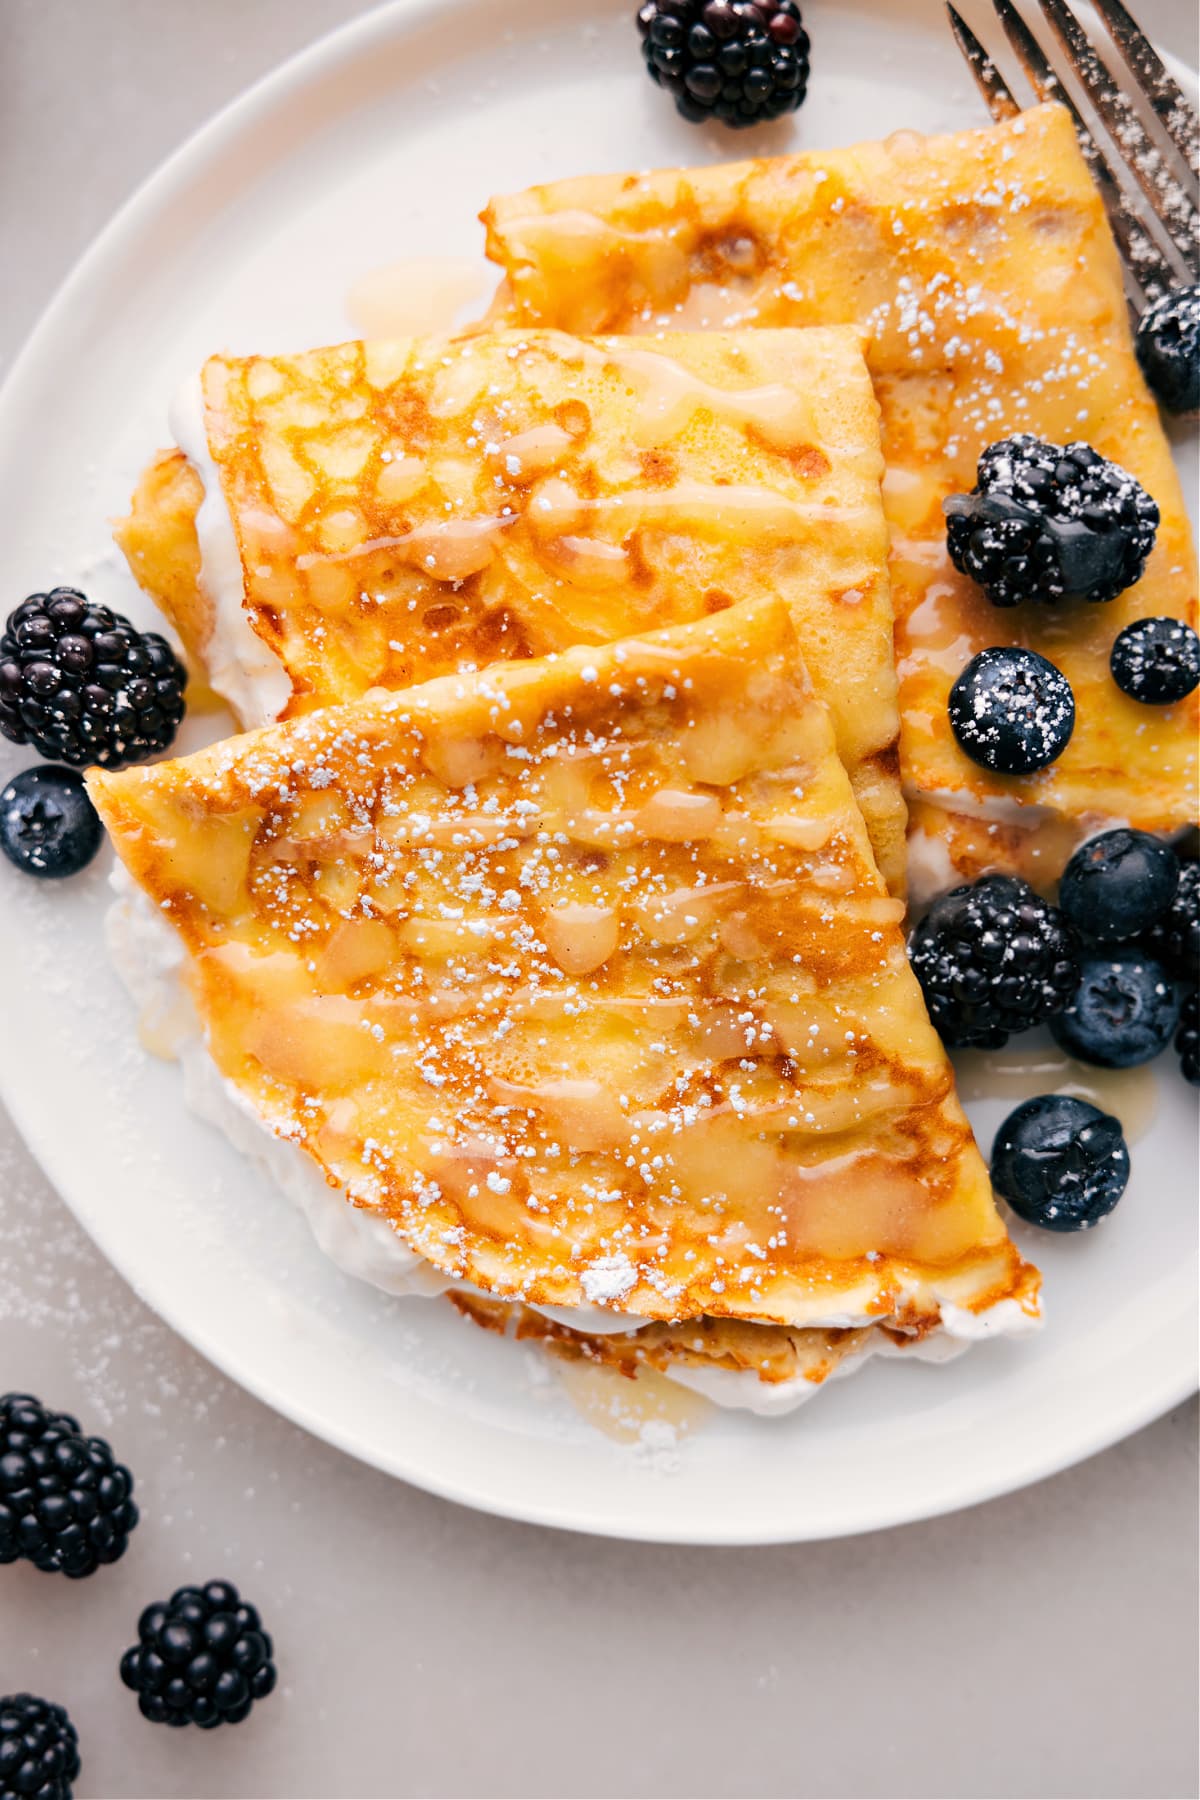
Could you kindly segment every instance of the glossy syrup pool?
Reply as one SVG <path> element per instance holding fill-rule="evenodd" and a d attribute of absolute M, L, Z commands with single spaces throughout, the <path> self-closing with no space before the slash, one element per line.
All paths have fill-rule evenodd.
<path fill-rule="evenodd" d="M 1120 1071 L 1079 1063 L 1050 1043 L 1033 1046 L 1017 1045 L 994 1051 L 961 1051 L 953 1056 L 960 1098 L 966 1106 L 974 1102 L 996 1102 L 1010 1109 L 1035 1096 L 1056 1093 L 1082 1098 L 1120 1120 L 1129 1145 L 1147 1135 L 1159 1110 L 1159 1081 L 1153 1063 Z"/>

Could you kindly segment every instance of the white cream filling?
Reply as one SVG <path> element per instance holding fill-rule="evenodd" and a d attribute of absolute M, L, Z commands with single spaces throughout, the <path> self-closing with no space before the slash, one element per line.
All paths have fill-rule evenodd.
<path fill-rule="evenodd" d="M 229 703 L 240 723 L 248 729 L 275 721 L 291 698 L 292 684 L 283 663 L 253 629 L 245 611 L 245 588 L 240 550 L 218 470 L 209 448 L 202 383 L 199 373 L 182 383 L 168 410 L 171 433 L 203 482 L 204 498 L 195 520 L 201 556 L 200 583 L 214 610 L 213 628 L 205 650 L 208 678 L 213 689 Z"/>
<path fill-rule="evenodd" d="M 221 1130 L 233 1145 L 302 1210 L 320 1250 L 343 1272 L 396 1296 L 435 1297 L 450 1289 L 480 1294 L 472 1284 L 449 1278 L 409 1247 L 397 1231 L 382 1218 L 350 1203 L 343 1190 L 325 1180 L 318 1164 L 300 1146 L 275 1135 L 236 1086 L 220 1073 L 208 1050 L 182 976 L 186 950 L 168 918 L 153 906 L 118 862 L 110 882 L 117 897 L 105 923 L 114 964 L 138 1007 L 144 1034 L 156 1051 L 181 1062 L 186 1102 L 200 1116 Z M 837 1365 L 828 1379 L 850 1373 L 874 1354 L 942 1362 L 982 1338 L 1036 1329 L 1039 1323 L 1012 1300 L 1004 1300 L 979 1315 L 942 1300 L 940 1331 L 903 1347 L 879 1331 Z M 728 1370 L 679 1360 L 667 1371 L 671 1379 L 725 1407 L 744 1409 L 765 1416 L 786 1412 L 812 1398 L 823 1384 L 799 1376 L 782 1383 L 762 1382 L 753 1370 Z M 526 1305 L 550 1319 L 579 1333 L 622 1335 L 638 1328 L 638 1320 L 606 1308 Z M 863 1319 L 832 1315 L 813 1324 L 831 1328 L 859 1328 Z"/>
<path fill-rule="evenodd" d="M 952 859 L 946 842 L 920 827 L 910 830 L 907 843 L 908 902 L 914 912 L 922 910 L 941 893 L 959 884 L 962 878 Z"/>

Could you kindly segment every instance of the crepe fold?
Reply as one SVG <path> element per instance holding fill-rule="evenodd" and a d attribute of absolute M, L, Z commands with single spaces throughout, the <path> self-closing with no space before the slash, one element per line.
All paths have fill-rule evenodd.
<path fill-rule="evenodd" d="M 1117 250 L 1066 111 L 1049 105 L 985 130 L 932 139 L 900 132 L 884 142 L 729 165 L 564 181 L 493 201 L 485 213 L 489 252 L 506 276 L 493 316 L 508 325 L 622 333 L 853 324 L 861 329 L 882 414 L 902 728 L 901 755 L 915 841 L 914 880 L 935 888 L 998 866 L 1050 886 L 1077 840 L 1115 817 L 1151 831 L 1171 831 L 1195 818 L 1198 695 L 1164 708 L 1141 707 L 1112 683 L 1108 655 L 1118 631 L 1138 617 L 1168 616 L 1196 623 L 1195 551 L 1168 442 L 1135 360 Z M 977 457 L 987 444 L 1022 431 L 1062 444 L 1082 439 L 1137 476 L 1162 513 L 1157 546 L 1140 583 L 1109 605 L 1024 606 L 998 613 L 946 557 L 943 500 L 974 485 Z M 1077 701 L 1075 736 L 1056 763 L 1036 775 L 1012 779 L 987 773 L 964 757 L 947 726 L 947 692 L 972 655 L 993 644 L 1017 642 L 1044 654 L 1067 674 Z"/>
<path fill-rule="evenodd" d="M 247 725 L 502 659 L 521 659 L 704 617 L 767 591 L 786 601 L 885 874 L 894 891 L 903 890 L 905 813 L 898 773 L 896 689 L 877 410 L 856 330 L 676 334 L 655 341 L 586 341 L 555 331 L 488 332 L 463 342 L 353 343 L 293 357 L 213 357 L 176 419 L 182 450 L 163 454 L 146 472 L 117 536 L 132 566 Z"/>
<path fill-rule="evenodd" d="M 571 1348 L 590 1354 L 585 1313 L 629 1325 L 609 1359 L 710 1360 L 815 1382 L 875 1330 L 913 1344 L 940 1330 L 966 1338 L 1034 1322 L 1039 1279 L 1009 1240 L 904 949 L 900 902 L 887 892 L 786 603 L 772 596 L 678 628 L 468 674 L 315 712 L 156 766 L 89 774 L 89 789 L 127 870 L 186 949 L 186 982 L 217 1070 L 266 1128 L 315 1163 L 348 1205 L 383 1220 L 467 1304 L 544 1309 L 586 1310 Z"/>

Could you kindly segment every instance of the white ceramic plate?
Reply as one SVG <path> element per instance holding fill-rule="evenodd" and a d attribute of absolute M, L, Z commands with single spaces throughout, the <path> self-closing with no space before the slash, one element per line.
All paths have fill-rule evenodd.
<path fill-rule="evenodd" d="M 714 1414 L 672 1448 L 659 1431 L 630 1448 L 613 1442 L 582 1417 L 539 1355 L 477 1331 L 440 1304 L 392 1301 L 337 1274 L 318 1254 L 301 1219 L 184 1107 L 178 1071 L 139 1049 L 131 1007 L 107 965 L 102 939 L 106 867 L 59 887 L 0 871 L 0 1080 L 21 1129 L 79 1219 L 144 1298 L 217 1365 L 272 1406 L 358 1457 L 450 1497 L 524 1519 L 622 1536 L 713 1543 L 817 1538 L 881 1527 L 965 1505 L 1039 1478 L 1116 1440 L 1182 1399 L 1194 1384 L 1194 1111 L 1182 1082 L 1163 1068 L 1153 1131 L 1134 1149 L 1135 1179 L 1117 1215 L 1089 1238 L 1030 1244 L 1047 1275 L 1048 1326 L 1037 1342 L 983 1347 L 949 1368 L 873 1366 L 782 1422 Z M 0 399 L 0 541 L 4 548 L 4 611 L 32 589 L 70 580 L 145 621 L 148 613 L 107 541 L 107 519 L 123 509 L 138 467 L 165 436 L 165 403 L 177 380 L 213 350 L 299 348 L 349 335 L 346 292 L 364 272 L 412 255 L 481 257 L 477 210 L 490 193 L 561 175 L 839 143 L 904 127 L 933 131 L 984 122 L 934 0 L 810 5 L 816 75 L 801 118 L 746 138 L 687 127 L 642 73 L 628 0 L 403 1 L 346 27 L 260 85 L 184 147 L 111 223 L 50 308 Z M 985 1148 L 1004 1103 L 975 1109 Z M 213 731 L 213 720 L 189 723 L 187 744 Z M 33 759 L 8 750 L 2 773 Z"/>

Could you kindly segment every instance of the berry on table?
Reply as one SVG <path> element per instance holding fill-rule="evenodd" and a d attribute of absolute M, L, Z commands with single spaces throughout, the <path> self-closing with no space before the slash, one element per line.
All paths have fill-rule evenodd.
<path fill-rule="evenodd" d="M 1035 772 L 1054 762 L 1066 748 L 1075 727 L 1075 703 L 1070 684 L 1060 670 L 1038 653 L 1017 647 L 994 647 L 979 652 L 954 683 L 948 700 L 949 722 L 961 750 L 974 762 L 998 774 L 1017 775 Z"/>
<path fill-rule="evenodd" d="M 64 878 L 78 873 L 92 861 L 102 841 L 103 827 L 87 793 L 82 776 L 71 768 L 43 765 L 26 769 L 13 778 L 0 793 L 0 851 L 23 872 L 46 879 Z"/>
<path fill-rule="evenodd" d="M 1188 861 L 1181 864 L 1179 883 L 1170 906 L 1144 936 L 1143 947 L 1180 979 L 1195 984 L 1200 978 L 1200 862 Z"/>
<path fill-rule="evenodd" d="M 0 1697 L 0 1800 L 72 1800 L 72 1782 L 79 1777 L 81 1767 L 76 1730 L 63 1707 L 28 1693 Z"/>
<path fill-rule="evenodd" d="M 1051 605 L 1069 598 L 1106 603 L 1137 582 L 1155 542 L 1160 509 L 1132 475 L 1082 442 L 1060 447 L 1025 433 L 991 444 L 978 460 L 976 488 L 945 501 L 948 553 L 955 567 L 981 586 L 992 605 L 1005 608 L 1025 601 Z"/>
<path fill-rule="evenodd" d="M 60 588 L 30 597 L 14 610 L 0 639 L 0 732 L 17 744 L 32 744 L 42 756 L 75 766 L 95 764 L 116 768 L 168 749 L 183 717 L 186 672 L 164 637 L 154 632 L 141 633 L 124 616 L 92 603 L 76 589 Z"/>
<path fill-rule="evenodd" d="M 1130 1171 L 1130 1158 L 1119 1120 L 1080 1099 L 1063 1095 L 1041 1095 L 1019 1105 L 1001 1125 L 993 1148 L 991 1172 L 994 1188 L 1024 1221 L 1050 1231 L 1069 1232 L 1091 1228 L 1111 1212 L 1125 1191 Z"/>
<path fill-rule="evenodd" d="M 1041 898 L 1022 879 L 994 874 L 939 896 L 913 932 L 909 945 L 909 959 L 920 983 L 933 1024 L 945 1042 L 952 1047 L 1000 1048 L 1010 1035 L 1046 1021 L 1065 1005 L 1079 978 L 1075 935 L 1057 908 Z"/>
<path fill-rule="evenodd" d="M 45 1572 L 59 1572 L 76 1579 L 91 1575 L 102 1564 L 114 1563 L 123 1555 L 139 1516 L 132 1498 L 133 1479 L 128 1468 L 115 1462 L 110 1445 L 103 1438 L 84 1436 L 75 1417 L 50 1411 L 28 1394 L 10 1393 L 0 1396 L 0 1565 L 24 1558 Z"/>
<path fill-rule="evenodd" d="M 1200 286 L 1190 285 L 1164 294 L 1143 312 L 1136 336 L 1136 354 L 1146 382 L 1166 410 L 1173 413 L 1193 412 L 1200 406 Z"/>
<path fill-rule="evenodd" d="M 1122 826 L 1089 839 L 1074 852 L 1062 874 L 1058 904 L 1070 923 L 1084 936 L 1104 942 L 1118 942 L 1140 936 L 1164 915 L 1174 899 L 1180 881 L 1180 864 L 1171 846 L 1144 832 Z"/>
<path fill-rule="evenodd" d="M 1186 998 L 1181 1011 L 1179 1027 L 1175 1041 L 1184 1077 L 1191 1085 L 1200 1086 L 1200 992 L 1193 990 Z"/>
<path fill-rule="evenodd" d="M 740 128 L 775 118 L 800 106 L 805 96 L 809 72 L 810 44 L 796 0 L 644 0 L 636 14 L 646 66 L 652 78 L 673 95 L 678 112 L 693 123 L 712 118 Z"/>
<path fill-rule="evenodd" d="M 1168 705 L 1183 699 L 1200 685 L 1200 636 L 1183 621 L 1166 616 L 1140 619 L 1125 627 L 1115 639 L 1110 657 L 1110 667 L 1115 684 L 1132 699 L 1146 705 Z"/>
<path fill-rule="evenodd" d="M 235 1586 L 222 1580 L 178 1589 L 167 1603 L 147 1606 L 138 1621 L 139 1642 L 126 1651 L 119 1668 L 124 1684 L 138 1694 L 140 1711 L 149 1721 L 179 1727 L 191 1723 L 205 1730 L 245 1720 L 255 1702 L 268 1696 L 277 1684 L 272 1642 L 255 1608 L 242 1600 Z"/>
<path fill-rule="evenodd" d="M 1149 1061 L 1168 1047 L 1179 1022 L 1180 1008 L 1174 981 L 1163 964 L 1134 951 L 1112 957 L 1092 956 L 1083 958 L 1078 985 L 1063 1010 L 1050 1022 L 1051 1032 L 1062 1048 L 1078 1059 L 1105 1067 L 1128 1068 Z"/>

